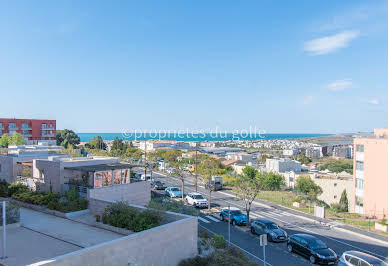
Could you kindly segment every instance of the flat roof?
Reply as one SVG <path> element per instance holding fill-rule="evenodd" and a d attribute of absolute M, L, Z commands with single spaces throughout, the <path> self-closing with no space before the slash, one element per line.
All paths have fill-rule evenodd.
<path fill-rule="evenodd" d="M 90 172 L 103 171 L 110 170 L 123 169 L 127 169 L 135 167 L 134 165 L 123 163 L 114 163 L 110 164 L 103 164 L 97 165 L 79 166 L 69 167 L 65 167 L 65 169 L 83 171 Z"/>

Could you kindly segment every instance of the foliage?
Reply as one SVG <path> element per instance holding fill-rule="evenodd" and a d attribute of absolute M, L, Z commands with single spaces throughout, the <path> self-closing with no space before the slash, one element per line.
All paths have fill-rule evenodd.
<path fill-rule="evenodd" d="M 261 175 L 260 182 L 263 190 L 274 191 L 279 191 L 285 184 L 284 176 L 281 176 L 283 175 L 272 172 L 268 172 L 270 173 L 264 173 Z"/>
<path fill-rule="evenodd" d="M 235 184 L 239 179 L 238 177 L 230 175 L 231 174 L 224 174 L 223 176 L 222 174 L 223 180 L 223 185 L 226 186 L 234 186 Z"/>
<path fill-rule="evenodd" d="M 18 206 L 9 202 L 6 202 L 6 224 L 10 224 L 17 223 L 20 221 L 20 211 Z M 1 226 L 3 222 L 2 215 L 0 215 L 0 224 Z M 0 204 L 0 213 L 2 213 L 2 204 Z"/>
<path fill-rule="evenodd" d="M 352 160 L 346 159 L 331 159 L 331 160 L 320 166 L 319 165 L 319 170 L 324 170 L 328 169 L 330 171 L 335 173 L 339 173 L 344 171 L 350 174 L 353 174 L 353 164 Z"/>
<path fill-rule="evenodd" d="M 243 169 L 243 173 L 242 175 L 233 188 L 234 192 L 240 196 L 243 200 L 245 204 L 245 209 L 247 213 L 247 222 L 249 225 L 249 215 L 252 203 L 258 195 L 261 189 L 261 177 L 264 173 L 260 173 L 255 169 L 251 167 L 247 166 Z"/>
<path fill-rule="evenodd" d="M 304 154 L 306 153 L 300 153 L 294 156 L 291 156 L 291 159 L 298 161 L 302 164 L 306 164 L 305 165 L 309 164 L 312 160 L 308 157 Z"/>
<path fill-rule="evenodd" d="M 4 180 L 0 180 L 0 197 L 8 197 L 8 188 L 9 184 L 3 179 Z"/>
<path fill-rule="evenodd" d="M 344 190 L 341 195 L 341 197 L 339 203 L 341 207 L 342 212 L 348 212 L 348 209 L 349 203 L 346 190 L 344 188 Z"/>
<path fill-rule="evenodd" d="M 76 152 L 75 151 L 74 149 L 70 144 L 67 149 L 63 149 L 59 152 L 63 154 L 68 154 L 72 156 L 73 157 L 82 157 L 82 155 Z"/>
<path fill-rule="evenodd" d="M 87 143 L 85 145 L 86 148 L 101 150 L 105 150 L 107 149 L 107 145 L 106 144 L 103 140 L 101 136 L 95 136 L 94 138 Z"/>
<path fill-rule="evenodd" d="M 16 183 L 12 183 L 14 184 L 9 185 L 7 190 L 8 192 L 8 196 L 10 197 L 14 194 L 18 193 L 27 192 L 29 191 L 28 187 L 18 182 Z"/>
<path fill-rule="evenodd" d="M 17 184 L 12 189 L 10 185 L 8 191 L 14 199 L 20 201 L 36 205 L 47 205 L 47 208 L 67 213 L 68 212 L 72 212 L 87 209 L 88 205 L 88 201 L 85 199 L 79 197 L 75 189 L 66 193 L 65 201 L 58 193 L 53 193 L 37 192 L 29 191 L 28 188 L 21 184 Z"/>
<path fill-rule="evenodd" d="M 11 146 L 12 141 L 11 137 L 7 134 L 4 134 L 0 139 L 0 147 L 2 147 L 7 148 L 10 144 Z"/>
<path fill-rule="evenodd" d="M 102 221 L 113 226 L 126 229 L 131 230 L 135 232 L 139 232 L 145 230 L 158 226 L 161 220 L 161 216 L 157 211 L 153 210 L 138 211 L 138 210 L 134 208 L 129 206 L 124 202 L 119 202 L 109 205 L 104 211 L 102 217 Z"/>
<path fill-rule="evenodd" d="M 185 205 L 184 202 L 180 201 L 176 201 L 168 198 L 155 198 L 150 201 L 147 207 L 151 209 L 153 209 L 161 211 L 170 211 L 172 212 L 185 214 L 194 216 L 198 216 L 199 214 L 199 210 L 190 206 Z"/>
<path fill-rule="evenodd" d="M 8 134 L 4 134 L 0 139 L 0 147 L 2 147 L 6 148 L 10 145 L 21 145 L 26 144 L 26 140 L 25 142 L 23 135 L 20 135 L 22 134 L 16 132 L 13 136 L 9 136 Z"/>
<path fill-rule="evenodd" d="M 63 129 L 65 130 L 57 130 L 56 133 L 56 141 L 57 145 L 63 146 L 63 147 L 67 148 L 70 146 L 72 146 L 74 148 L 80 143 L 80 139 L 78 135 L 73 131 L 68 129 Z"/>
<path fill-rule="evenodd" d="M 179 158 L 182 156 L 182 152 L 178 150 L 170 150 L 172 151 L 168 151 L 163 154 L 163 158 L 170 164 L 174 164 L 178 162 Z"/>
<path fill-rule="evenodd" d="M 304 194 L 304 195 L 309 197 L 310 199 L 314 200 L 316 199 L 318 195 L 322 194 L 322 188 L 318 185 L 309 177 L 304 176 L 300 176 L 296 181 L 296 186 L 297 190 Z"/>
<path fill-rule="evenodd" d="M 205 159 L 200 161 L 198 169 L 201 174 L 200 178 L 201 178 L 202 183 L 204 183 L 205 187 L 207 190 L 209 194 L 208 201 L 208 208 L 210 211 L 211 207 L 211 193 L 214 189 L 214 186 L 211 185 L 212 176 L 213 176 L 218 173 L 218 171 L 220 163 L 219 161 L 212 158 L 207 158 Z"/>
<path fill-rule="evenodd" d="M 217 248 L 224 248 L 226 246 L 226 242 L 223 236 L 222 235 L 218 235 L 216 234 L 214 235 L 213 236 L 211 242 L 214 247 Z"/>
<path fill-rule="evenodd" d="M 218 249 L 214 252 L 208 256 L 204 257 L 197 256 L 193 258 L 182 260 L 179 264 L 179 266 L 227 266 L 225 265 L 232 266 L 242 266 L 240 265 L 249 266 L 255 266 L 259 264 L 250 260 L 241 250 L 236 247 L 231 246 L 224 249 Z"/>

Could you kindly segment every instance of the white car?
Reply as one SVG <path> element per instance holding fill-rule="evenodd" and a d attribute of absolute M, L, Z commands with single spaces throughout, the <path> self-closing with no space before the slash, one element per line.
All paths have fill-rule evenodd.
<path fill-rule="evenodd" d="M 201 195 L 203 194 L 192 192 L 194 193 L 189 193 L 186 197 L 186 199 L 187 203 L 193 206 L 201 208 L 202 206 L 203 208 L 208 207 L 208 203 L 207 199 L 206 199 Z"/>

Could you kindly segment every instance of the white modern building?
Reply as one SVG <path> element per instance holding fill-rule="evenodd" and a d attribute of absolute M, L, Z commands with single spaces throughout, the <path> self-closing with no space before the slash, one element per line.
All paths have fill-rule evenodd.
<path fill-rule="evenodd" d="M 284 150 L 283 151 L 283 155 L 286 156 L 294 156 L 298 154 L 299 152 L 299 150 L 297 149 L 286 149 Z"/>
<path fill-rule="evenodd" d="M 288 158 L 282 158 L 278 159 L 267 159 L 266 162 L 266 169 L 267 171 L 271 171 L 279 173 L 282 173 L 291 171 L 296 172 L 300 172 L 301 170 L 301 163 L 295 160 L 292 160 Z"/>

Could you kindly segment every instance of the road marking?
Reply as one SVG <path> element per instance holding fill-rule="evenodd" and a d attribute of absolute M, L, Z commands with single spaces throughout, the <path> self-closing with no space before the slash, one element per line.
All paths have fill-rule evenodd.
<path fill-rule="evenodd" d="M 230 242 L 231 244 L 239 249 L 253 257 L 262 262 L 264 262 L 263 260 L 255 255 L 244 249 L 240 247 L 232 242 Z M 215 235 L 216 235 L 218 234 L 209 229 L 199 224 L 199 226 L 203 228 L 211 233 Z M 270 266 L 274 266 L 273 265 L 267 262 L 266 261 L 266 265 Z"/>
<path fill-rule="evenodd" d="M 203 222 L 206 223 L 211 223 L 209 221 L 199 216 L 198 215 L 198 219 Z"/>
<path fill-rule="evenodd" d="M 273 212 L 267 212 L 271 215 L 275 215 L 280 217 L 283 215 Z"/>
<path fill-rule="evenodd" d="M 215 222 L 220 222 L 220 220 L 219 219 L 212 217 L 214 216 L 209 215 L 205 217 Z"/>

